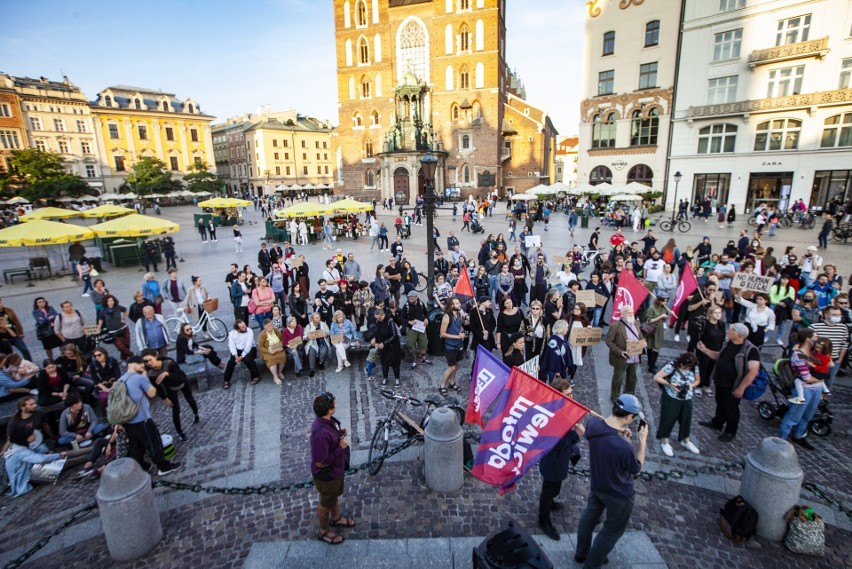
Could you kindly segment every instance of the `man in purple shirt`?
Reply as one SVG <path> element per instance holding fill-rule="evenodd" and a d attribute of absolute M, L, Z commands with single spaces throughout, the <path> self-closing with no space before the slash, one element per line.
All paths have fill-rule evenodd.
<path fill-rule="evenodd" d="M 344 473 L 348 466 L 350 453 L 347 432 L 333 415 L 336 409 L 336 403 L 333 394 L 326 391 L 314 399 L 313 407 L 316 417 L 311 427 L 310 443 L 311 447 L 311 472 L 314 483 L 320 495 L 320 503 L 317 510 L 320 525 L 319 540 L 335 545 L 344 542 L 344 536 L 332 531 L 330 527 L 354 527 L 355 519 L 344 517 L 340 514 L 338 499 L 343 493 Z"/>

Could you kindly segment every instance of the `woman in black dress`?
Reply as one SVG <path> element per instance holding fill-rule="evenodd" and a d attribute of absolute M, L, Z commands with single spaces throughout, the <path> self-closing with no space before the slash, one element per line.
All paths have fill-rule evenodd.
<path fill-rule="evenodd" d="M 300 283 L 296 282 L 293 286 L 288 301 L 291 316 L 295 317 L 298 324 L 303 327 L 308 325 L 308 309 L 307 302 L 303 293 L 302 292 Z"/>
<path fill-rule="evenodd" d="M 529 360 L 537 355 L 541 354 L 544 344 L 548 337 L 547 332 L 548 332 L 544 316 L 541 302 L 536 300 L 531 303 L 529 315 L 524 319 L 522 329 L 526 338 L 526 359 Z"/>
<path fill-rule="evenodd" d="M 713 390 L 710 380 L 711 375 L 716 363 L 716 359 L 711 359 L 702 349 L 702 347 L 715 352 L 720 351 L 726 338 L 726 325 L 722 320 L 723 308 L 717 305 L 711 305 L 706 314 L 706 318 L 698 321 L 696 325 L 697 329 L 698 347 L 697 351 L 700 381 L 700 385 L 695 389 L 693 394 L 699 397 L 703 395 L 713 396 Z"/>
<path fill-rule="evenodd" d="M 508 334 L 518 333 L 524 321 L 524 315 L 522 311 L 515 307 L 512 298 L 508 297 L 503 300 L 502 309 L 497 319 L 496 335 L 497 345 L 503 355 L 511 348 L 511 340 L 507 339 Z"/>

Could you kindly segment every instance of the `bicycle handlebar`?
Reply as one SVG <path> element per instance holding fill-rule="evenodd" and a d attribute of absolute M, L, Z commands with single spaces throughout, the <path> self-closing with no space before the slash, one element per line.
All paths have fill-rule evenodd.
<path fill-rule="evenodd" d="M 391 400 L 400 400 L 406 402 L 414 407 L 421 406 L 423 403 L 419 400 L 415 398 L 401 395 L 396 395 L 393 391 L 382 389 L 379 393 L 385 398 Z"/>

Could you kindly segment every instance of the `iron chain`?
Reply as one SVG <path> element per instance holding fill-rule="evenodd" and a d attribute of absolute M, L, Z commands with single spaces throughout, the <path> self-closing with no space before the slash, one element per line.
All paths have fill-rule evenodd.
<path fill-rule="evenodd" d="M 834 509 L 841 513 L 846 515 L 852 521 L 852 509 L 846 508 L 842 502 L 831 497 L 815 483 L 804 483 L 803 488 L 820 499 L 833 509 Z"/>
<path fill-rule="evenodd" d="M 5 565 L 3 569 L 14 569 L 20 566 L 39 550 L 46 546 L 51 539 L 58 535 L 68 527 L 72 525 L 81 518 L 97 508 L 97 502 L 92 502 L 84 507 L 76 511 L 61 525 L 48 535 L 40 539 L 29 549 L 17 558 Z"/>

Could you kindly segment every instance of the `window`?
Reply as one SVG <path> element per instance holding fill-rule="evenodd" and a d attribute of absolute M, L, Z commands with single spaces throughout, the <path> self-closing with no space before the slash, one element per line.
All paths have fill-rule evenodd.
<path fill-rule="evenodd" d="M 321 154 L 320 153 L 316 153 L 316 157 L 317 161 L 319 161 L 321 157 Z"/>
<path fill-rule="evenodd" d="M 55 118 L 53 122 L 54 122 L 54 130 L 58 131 L 59 132 L 65 132 L 65 128 L 64 121 L 61 119 Z"/>
<path fill-rule="evenodd" d="M 466 134 L 461 137 L 461 148 L 465 150 L 469 150 L 471 147 L 471 142 L 470 135 Z"/>
<path fill-rule="evenodd" d="M 801 121 L 793 119 L 778 119 L 762 123 L 757 126 L 754 147 L 754 151 L 794 150 L 797 149 L 799 136 L 801 127 Z"/>
<path fill-rule="evenodd" d="M 462 24 L 460 28 L 459 35 L 459 50 L 462 52 L 466 52 L 470 51 L 470 33 L 468 28 L 466 24 Z"/>
<path fill-rule="evenodd" d="M 5 103 L 0 103 L 0 116 L 10 117 L 11 115 L 11 111 L 9 105 Z"/>
<path fill-rule="evenodd" d="M 84 120 L 77 120 L 76 122 L 77 132 L 83 133 L 87 132 L 86 124 Z"/>
<path fill-rule="evenodd" d="M 323 155 L 323 160 L 328 161 L 328 155 L 329 154 L 325 153 Z"/>
<path fill-rule="evenodd" d="M 406 62 L 405 66 L 401 65 L 397 66 L 398 82 L 402 81 L 404 73 L 409 69 L 419 79 L 428 82 L 428 66 L 429 54 L 427 48 L 427 33 L 422 21 L 411 19 L 398 34 L 397 62 Z"/>
<path fill-rule="evenodd" d="M 307 141 L 305 140 L 301 140 L 301 147 L 303 148 L 307 148 Z M 360 114 L 359 115 L 360 117 Z"/>
<path fill-rule="evenodd" d="M 16 131 L 12 131 L 0 130 L 0 148 L 5 149 L 20 149 L 19 139 Z"/>
<path fill-rule="evenodd" d="M 742 29 L 739 29 L 715 34 L 713 61 L 717 61 L 730 59 L 739 58 L 742 38 Z"/>
<path fill-rule="evenodd" d="M 368 187 L 375 187 L 375 175 L 374 171 L 371 170 L 367 170 L 365 174 L 365 186 Z"/>
<path fill-rule="evenodd" d="M 364 0 L 359 0 L 356 4 L 356 27 L 363 27 L 367 26 L 367 13 L 366 4 Z"/>
<path fill-rule="evenodd" d="M 35 131 L 40 131 L 42 130 L 42 126 L 41 121 L 39 117 L 30 117 L 30 121 L 31 129 Z"/>
<path fill-rule="evenodd" d="M 116 124 L 109 124 L 108 127 L 109 135 L 110 139 L 117 139 L 119 138 L 119 134 L 118 125 Z"/>
<path fill-rule="evenodd" d="M 278 140 L 276 139 L 272 139 L 272 147 L 278 147 Z"/>
<path fill-rule="evenodd" d="M 468 11 L 471 9 L 470 6 L 470 0 L 459 0 L 459 7 L 460 11 Z"/>
<path fill-rule="evenodd" d="M 199 142 L 198 134 L 198 130 L 193 128 L 194 129 L 190 129 L 190 138 L 192 142 Z"/>
<path fill-rule="evenodd" d="M 369 51 L 369 47 L 368 43 L 366 39 L 362 37 L 359 42 L 359 60 L 360 64 L 370 64 Z"/>
<path fill-rule="evenodd" d="M 614 54 L 615 40 L 615 31 L 610 31 L 603 34 L 603 41 L 602 56 L 605 56 Z"/>
<path fill-rule="evenodd" d="M 279 154 L 280 153 L 276 152 L 274 154 L 274 160 L 279 160 Z"/>
<path fill-rule="evenodd" d="M 737 76 L 729 76 L 709 80 L 708 99 L 708 104 L 721 104 L 736 101 L 738 78 Z"/>
<path fill-rule="evenodd" d="M 289 153 L 287 152 L 284 153 L 284 158 L 285 160 L 289 160 Z"/>
<path fill-rule="evenodd" d="M 461 181 L 466 184 L 471 182 L 471 173 L 469 165 L 466 164 L 461 167 L 462 178 Z"/>
<path fill-rule="evenodd" d="M 790 44 L 807 41 L 808 39 L 811 18 L 810 14 L 778 21 L 776 40 L 776 46 Z"/>
<path fill-rule="evenodd" d="M 454 104 L 453 104 L 451 108 L 451 119 L 456 122 L 459 118 L 459 109 L 458 105 Z"/>
<path fill-rule="evenodd" d="M 179 166 L 178 157 L 174 156 L 170 156 L 169 158 L 170 164 L 170 169 L 173 171 L 177 171 L 179 170 Z"/>
<path fill-rule="evenodd" d="M 658 45 L 659 41 L 660 21 L 658 20 L 654 20 L 646 23 L 645 34 L 645 42 L 644 46 L 649 47 Z"/>
<path fill-rule="evenodd" d="M 104 102 L 105 106 L 107 106 L 111 107 L 112 105 L 112 98 L 108 95 L 104 97 Z"/>
<path fill-rule="evenodd" d="M 304 161 L 308 160 L 307 159 L 307 155 L 308 154 L 304 153 L 302 155 Z"/>
<path fill-rule="evenodd" d="M 169 110 L 169 105 L 167 101 L 163 101 L 162 104 L 162 110 L 166 112 L 170 111 Z"/>
<path fill-rule="evenodd" d="M 363 99 L 370 98 L 370 83 L 366 78 L 362 78 L 361 87 L 361 98 Z"/>
<path fill-rule="evenodd" d="M 319 149 L 320 148 L 320 144 L 319 141 L 315 141 L 315 148 Z"/>
<path fill-rule="evenodd" d="M 613 93 L 614 83 L 614 70 L 610 70 L 599 72 L 598 85 L 598 95 L 605 95 Z"/>
<path fill-rule="evenodd" d="M 174 131 L 173 127 L 165 127 L 165 132 L 166 140 L 169 141 L 174 141 Z"/>
<path fill-rule="evenodd" d="M 720 12 L 725 12 L 743 8 L 745 7 L 745 0 L 720 0 Z"/>
<path fill-rule="evenodd" d="M 317 173 L 318 175 L 322 174 L 322 168 L 321 166 L 317 166 Z"/>
<path fill-rule="evenodd" d="M 735 142 L 737 130 L 737 126 L 730 124 L 714 124 L 701 129 L 699 133 L 698 154 L 727 153 L 734 152 Z"/>
<path fill-rule="evenodd" d="M 852 58 L 842 60 L 841 70 L 840 74 L 839 83 L 839 89 L 846 89 L 850 87 L 850 76 L 852 76 Z"/>
<path fill-rule="evenodd" d="M 651 168 L 644 164 L 637 164 L 628 171 L 627 182 L 635 182 L 642 183 L 649 186 L 652 184 L 653 178 L 653 172 Z"/>
<path fill-rule="evenodd" d="M 325 165 L 327 166 L 324 166 L 324 173 L 327 174 L 329 173 L 329 166 Z"/>
<path fill-rule="evenodd" d="M 600 115 L 596 115 L 593 120 L 592 148 L 610 148 L 615 147 L 616 122 L 616 113 L 610 113 L 604 121 Z"/>
<path fill-rule="evenodd" d="M 658 63 L 654 62 L 640 65 L 639 89 L 647 89 L 656 87 Z"/>
<path fill-rule="evenodd" d="M 801 92 L 804 70 L 804 65 L 800 66 L 771 70 L 769 76 L 769 82 L 767 92 L 767 98 L 780 97 L 802 93 Z"/>
<path fill-rule="evenodd" d="M 88 178 L 94 178 L 96 177 L 96 173 L 95 166 L 93 165 L 87 165 L 85 166 L 86 176 Z"/>
<path fill-rule="evenodd" d="M 115 170 L 118 172 L 122 172 L 126 171 L 124 157 L 122 156 L 114 156 L 114 158 Z"/>
<path fill-rule="evenodd" d="M 852 146 L 852 112 L 841 115 L 836 115 L 825 120 L 825 125 L 820 146 L 821 148 L 846 147 Z"/>
<path fill-rule="evenodd" d="M 460 72 L 459 79 L 459 89 L 469 89 L 470 87 L 469 72 L 467 67 L 463 66 Z"/>
<path fill-rule="evenodd" d="M 659 125 L 659 109 L 655 107 L 648 112 L 647 118 L 643 118 L 640 110 L 634 111 L 631 121 L 631 146 L 648 145 L 653 145 L 657 144 L 658 131 Z"/>
<path fill-rule="evenodd" d="M 195 110 L 194 105 L 191 103 L 190 102 L 187 106 L 188 113 L 193 114 L 194 114 Z"/>
<path fill-rule="evenodd" d="M 285 175 L 290 176 L 291 174 L 291 168 L 290 166 L 286 166 L 285 169 Z"/>
<path fill-rule="evenodd" d="M 327 141 L 323 141 L 322 143 L 322 147 L 323 149 L 327 149 L 328 147 L 328 143 Z M 286 144 L 285 145 L 286 147 Z"/>
<path fill-rule="evenodd" d="M 368 140 L 365 144 L 365 148 L 364 153 L 366 158 L 370 158 L 374 156 L 374 153 L 372 141 Z"/>
<path fill-rule="evenodd" d="M 275 174 L 276 176 L 280 176 L 281 172 L 281 170 L 280 166 L 275 166 Z"/>
<path fill-rule="evenodd" d="M 92 154 L 91 150 L 91 146 L 89 142 L 87 141 L 82 141 L 81 144 L 81 150 L 84 155 L 88 155 Z"/>
<path fill-rule="evenodd" d="M 143 125 L 138 125 L 138 136 L 140 140 L 146 140 L 148 139 L 147 132 L 147 126 Z"/>
<path fill-rule="evenodd" d="M 35 141 L 36 148 L 41 151 L 45 151 L 47 150 L 47 146 L 45 141 L 40 139 Z"/>
<path fill-rule="evenodd" d="M 283 139 L 282 141 L 282 145 L 285 149 L 286 148 L 289 146 L 289 142 L 287 139 Z"/>
<path fill-rule="evenodd" d="M 590 174 L 590 184 L 595 185 L 606 182 L 609 183 L 612 181 L 612 174 L 611 170 L 607 167 L 602 165 L 598 165 L 592 170 Z"/>
<path fill-rule="evenodd" d="M 303 175 L 308 175 L 308 166 L 303 166 Z"/>

